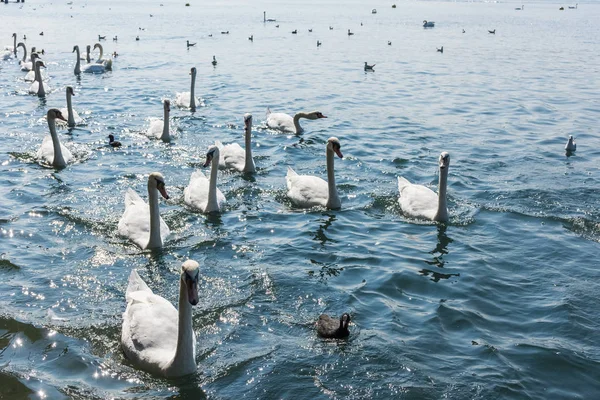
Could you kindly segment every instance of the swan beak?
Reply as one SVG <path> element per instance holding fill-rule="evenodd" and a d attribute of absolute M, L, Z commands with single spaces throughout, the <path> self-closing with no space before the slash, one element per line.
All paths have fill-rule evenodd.
<path fill-rule="evenodd" d="M 168 200 L 171 197 L 169 197 L 163 184 L 158 187 L 157 188 L 161 194 L 163 198 Z"/>
<path fill-rule="evenodd" d="M 318 117 L 321 118 L 326 118 L 328 117 L 322 114 Z"/>
<path fill-rule="evenodd" d="M 198 295 L 198 280 L 186 279 L 186 283 L 188 298 L 189 304 L 194 305 L 198 304 L 199 300 Z"/>
<path fill-rule="evenodd" d="M 64 121 L 67 121 L 67 119 L 66 119 L 61 115 L 63 114 L 57 114 L 56 117 L 57 118 Z"/>
<path fill-rule="evenodd" d="M 213 159 L 212 154 L 207 154 L 207 157 L 205 163 L 203 165 L 204 168 L 208 167 L 210 164 L 212 160 Z"/>

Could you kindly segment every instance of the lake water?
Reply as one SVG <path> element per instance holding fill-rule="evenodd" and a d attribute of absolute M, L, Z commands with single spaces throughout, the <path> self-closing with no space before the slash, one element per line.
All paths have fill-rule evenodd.
<path fill-rule="evenodd" d="M 513 10 L 522 3 L 397 2 L 329 1 L 276 2 L 182 2 L 100 1 L 29 2 L 0 5 L 0 45 L 11 45 L 13 31 L 44 52 L 50 91 L 44 100 L 31 95 L 15 60 L 0 63 L 0 398 L 91 398 L 422 399 L 592 399 L 600 397 L 600 268 L 600 141 L 597 130 L 600 107 L 600 3 L 559 11 L 559 3 L 526 4 L 524 11 Z M 170 381 L 133 369 L 119 348 L 127 278 L 134 267 L 155 292 L 176 303 L 180 264 L 189 257 L 201 264 L 200 303 L 194 308 L 193 323 L 198 340 L 198 373 Z M 204 216 L 183 207 L 183 190 L 214 140 L 243 143 L 243 113 L 254 114 L 253 149 L 258 172 L 251 178 L 227 171 L 219 175 L 219 186 L 229 201 L 220 216 Z M 115 231 L 129 186 L 146 198 L 146 178 L 153 170 L 163 172 L 171 199 L 160 203 L 161 213 L 173 233 L 161 252 L 141 251 Z M 342 202 L 342 210 L 299 210 L 285 196 L 285 168 L 325 177 L 325 142 L 329 136 L 339 137 L 345 158 L 336 160 L 336 178 Z M 436 224 L 406 218 L 398 205 L 397 175 L 436 189 L 439 152 L 449 151 L 449 224 Z M 88 125 L 59 132 L 61 141 L 74 152 L 77 161 L 60 171 L 39 167 L 34 156 L 48 130 L 44 117 L 49 107 L 65 107 L 65 85 L 75 86 L 74 105 Z M 161 99 L 189 90 L 189 68 L 198 67 L 196 91 L 205 104 L 194 113 L 172 107 L 172 124 L 178 135 L 170 145 L 140 135 L 151 117 L 162 117 Z M 111 73 L 75 77 L 73 45 L 92 45 L 104 34 L 105 53 L 119 52 Z M 287 113 L 319 109 L 329 118 L 303 122 L 303 135 L 281 134 L 264 128 L 266 108 Z M 351 337 L 340 342 L 317 339 L 313 323 L 321 313 L 352 315 Z M 569 134 L 577 137 L 578 151 L 568 158 L 563 150 Z M 125 145 L 117 152 L 105 144 L 110 132 Z M 363 62 L 376 63 L 375 72 L 364 73 Z M 422 29 L 423 19 L 437 22 L 434 29 Z M 263 10 L 278 21 L 263 23 Z M 198 45 L 187 50 L 186 38 Z"/>

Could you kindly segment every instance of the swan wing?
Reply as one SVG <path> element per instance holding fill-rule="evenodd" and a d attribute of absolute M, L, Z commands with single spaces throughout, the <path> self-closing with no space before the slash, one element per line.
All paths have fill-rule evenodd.
<path fill-rule="evenodd" d="M 39 89 L 39 83 L 38 81 L 34 81 L 30 86 L 29 91 L 30 94 L 37 94 Z"/>
<path fill-rule="evenodd" d="M 220 152 L 219 167 L 222 168 L 234 169 L 241 172 L 244 168 L 245 164 L 245 150 L 237 143 L 232 143 L 224 146 L 219 147 Z"/>
<path fill-rule="evenodd" d="M 164 125 L 164 124 L 163 120 L 156 118 L 150 118 L 150 123 L 149 127 L 146 132 L 146 135 L 155 138 L 161 138 Z"/>
<path fill-rule="evenodd" d="M 52 138 L 51 136 L 45 136 L 42 143 L 36 154 L 36 158 L 44 165 L 52 165 L 54 158 L 54 150 Z M 69 149 L 60 142 L 60 146 L 64 161 L 67 163 L 72 162 L 73 156 Z"/>
<path fill-rule="evenodd" d="M 87 73 L 104 73 L 105 71 L 105 66 L 101 64 L 91 63 L 90 63 L 81 67 L 81 71 Z"/>
<path fill-rule="evenodd" d="M 269 128 L 274 129 L 295 133 L 296 131 L 293 120 L 293 117 L 287 114 L 283 113 L 270 113 L 267 118 L 267 125 Z"/>
<path fill-rule="evenodd" d="M 179 107 L 189 108 L 190 106 L 191 93 L 189 92 L 183 92 L 179 93 L 176 93 L 175 105 Z M 195 101 L 196 107 L 200 107 L 201 103 L 197 97 L 194 97 Z"/>
<path fill-rule="evenodd" d="M 128 286 L 126 292 L 126 298 L 129 303 L 130 299 L 130 294 L 141 291 L 153 293 L 151 289 L 147 285 L 139 275 L 135 269 L 131 271 L 128 281 Z"/>
<path fill-rule="evenodd" d="M 188 186 L 184 190 L 184 203 L 193 208 L 204 212 L 207 206 L 208 201 L 209 179 L 199 170 L 192 173 Z"/>
<path fill-rule="evenodd" d="M 410 184 L 403 187 L 400 193 L 399 203 L 404 213 L 413 217 L 419 217 L 433 220 L 437 212 L 438 200 L 437 194 L 427 187 L 420 185 Z"/>
<path fill-rule="evenodd" d="M 31 71 L 31 69 L 25 76 L 23 79 L 28 82 L 32 82 L 35 81 L 35 71 Z"/>
<path fill-rule="evenodd" d="M 289 169 L 287 178 L 288 182 L 288 196 L 295 205 L 302 207 L 325 206 L 327 205 L 329 194 L 327 182 L 321 178 L 315 176 L 301 175 L 289 176 Z"/>

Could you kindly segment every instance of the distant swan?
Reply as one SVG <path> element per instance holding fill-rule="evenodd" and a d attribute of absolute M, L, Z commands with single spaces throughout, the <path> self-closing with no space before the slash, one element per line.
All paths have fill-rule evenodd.
<path fill-rule="evenodd" d="M 9 52 L 14 54 L 15 58 L 17 55 L 17 35 L 18 34 L 14 33 L 11 35 L 13 39 L 13 45 L 11 46 L 6 46 L 5 45 L 4 50 L 8 50 Z"/>
<path fill-rule="evenodd" d="M 221 142 L 217 141 L 216 145 L 219 147 L 220 155 L 219 167 L 222 168 L 234 169 L 240 172 L 252 173 L 255 172 L 255 165 L 252 156 L 251 140 L 252 132 L 252 115 L 248 113 L 244 115 L 245 133 L 245 150 L 237 143 L 233 143 L 223 146 Z"/>
<path fill-rule="evenodd" d="M 200 170 L 194 172 L 191 176 L 188 186 L 184 190 L 184 203 L 190 207 L 204 213 L 219 212 L 223 204 L 226 200 L 223 194 L 217 187 L 217 178 L 219 163 L 219 148 L 213 144 L 209 149 L 206 155 L 206 161 L 203 166 L 204 167 L 211 165 L 210 181 Z"/>
<path fill-rule="evenodd" d="M 78 75 L 82 72 L 87 73 L 103 73 L 107 70 L 104 64 L 100 64 L 94 63 L 89 62 L 82 67 L 80 64 L 81 63 L 79 46 L 75 45 L 72 52 L 76 52 L 77 54 L 76 62 L 74 70 L 74 74 Z"/>
<path fill-rule="evenodd" d="M 94 50 L 99 48 L 99 54 L 98 58 L 95 62 L 96 64 L 100 64 L 104 66 L 106 70 L 112 70 L 112 59 L 108 58 L 103 58 L 103 48 L 101 44 L 97 42 L 94 46 Z"/>
<path fill-rule="evenodd" d="M 435 22 L 431 21 L 424 20 L 423 23 L 423 27 L 426 28 L 433 27 L 435 26 Z"/>
<path fill-rule="evenodd" d="M 131 272 L 126 293 L 127 307 L 123 315 L 123 320 L 121 336 L 121 347 L 127 358 L 138 367 L 149 372 L 168 377 L 175 377 L 194 373 L 197 368 L 195 357 L 196 340 L 192 323 L 192 307 L 198 303 L 199 269 L 198 263 L 192 260 L 188 260 L 183 263 L 179 277 L 179 295 L 178 310 L 168 301 L 162 297 L 155 294 L 140 277 L 135 269 Z"/>
<path fill-rule="evenodd" d="M 170 116 L 170 102 L 167 98 L 163 102 L 163 112 L 164 110 L 163 120 L 156 118 L 152 118 L 149 127 L 146 132 L 146 135 L 154 138 L 162 140 L 164 142 L 170 142 L 171 139 L 169 122 Z"/>
<path fill-rule="evenodd" d="M 438 194 L 425 186 L 413 184 L 403 177 L 398 177 L 398 187 L 400 196 L 399 203 L 404 213 L 412 217 L 419 218 L 424 218 L 435 221 L 444 222 L 448 221 L 447 201 L 446 197 L 447 189 L 447 180 L 450 161 L 450 155 L 446 152 L 442 152 L 439 157 L 439 177 Z"/>
<path fill-rule="evenodd" d="M 142 249 L 150 249 L 162 247 L 165 240 L 170 233 L 170 230 L 159 214 L 158 193 L 160 192 L 163 198 L 169 199 L 166 189 L 163 175 L 158 172 L 154 172 L 149 175 L 147 185 L 149 205 L 135 192 L 130 187 L 127 191 L 125 197 L 125 210 L 118 224 L 118 233 L 123 236 L 127 237 L 139 247 Z"/>
<path fill-rule="evenodd" d="M 46 94 L 46 89 L 44 86 L 43 81 L 41 75 L 40 68 L 43 67 L 45 68 L 45 64 L 39 59 L 35 61 L 35 81 L 31 85 L 29 89 L 29 93 L 38 95 L 40 97 L 44 97 Z"/>
<path fill-rule="evenodd" d="M 57 134 L 55 125 L 56 119 L 65 120 L 60 110 L 56 109 L 50 109 L 47 113 L 47 121 L 50 133 L 50 136 L 46 136 L 37 152 L 36 157 L 42 166 L 50 166 L 58 169 L 65 168 L 72 159 L 73 157 L 71 153 L 60 141 Z"/>
<path fill-rule="evenodd" d="M 296 206 L 303 207 L 323 206 L 332 209 L 338 209 L 342 206 L 335 183 L 334 168 L 334 152 L 339 158 L 343 158 L 341 151 L 341 144 L 337 138 L 332 137 L 328 139 L 326 147 L 327 171 L 328 180 L 326 181 L 319 177 L 307 175 L 299 175 L 289 166 L 286 178 L 288 191 L 287 194 L 290 199 Z"/>
<path fill-rule="evenodd" d="M 299 121 L 302 117 L 311 120 L 326 118 L 321 112 L 315 111 L 307 113 L 305 112 L 298 112 L 293 118 L 289 115 L 284 113 L 272 113 L 268 107 L 267 112 L 267 126 L 272 129 L 280 130 L 285 132 L 298 133 L 302 133 L 304 129 L 300 126 Z"/>
<path fill-rule="evenodd" d="M 66 124 L 69 127 L 74 127 L 77 125 L 83 124 L 84 120 L 78 115 L 77 111 L 73 110 L 71 97 L 76 95 L 75 94 L 72 86 L 66 86 L 66 97 L 67 107 L 61 109 L 61 113 L 69 115 L 68 116 Z"/>
<path fill-rule="evenodd" d="M 196 111 L 196 103 L 199 103 L 198 99 L 194 96 L 195 90 L 196 72 L 196 68 L 192 67 L 190 71 L 191 79 L 191 87 L 189 92 L 176 93 L 176 98 L 175 103 L 178 107 L 189 108 L 193 111 Z"/>

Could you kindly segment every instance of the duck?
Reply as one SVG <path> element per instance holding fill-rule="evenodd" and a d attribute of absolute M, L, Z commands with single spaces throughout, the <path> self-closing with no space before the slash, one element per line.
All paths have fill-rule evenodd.
<path fill-rule="evenodd" d="M 229 34 L 229 31 L 221 31 L 221 34 Z"/>
<path fill-rule="evenodd" d="M 68 116 L 66 121 L 66 125 L 71 128 L 81 124 L 86 123 L 85 122 L 72 107 L 72 101 L 71 97 L 75 95 L 74 90 L 72 86 L 66 86 L 66 97 L 67 107 L 61 109 L 61 113 L 65 114 Z M 65 122 L 60 122 L 63 124 Z"/>
<path fill-rule="evenodd" d="M 123 315 L 120 344 L 123 351 L 128 360 L 136 367 L 154 374 L 169 378 L 187 375 L 196 372 L 197 366 L 195 358 L 196 344 L 196 339 L 192 323 L 192 307 L 199 303 L 198 290 L 200 282 L 199 264 L 193 260 L 186 260 L 182 265 L 179 277 L 179 291 L 178 310 L 167 300 L 153 292 L 134 269 L 130 272 L 126 294 L 127 307 Z"/>
<path fill-rule="evenodd" d="M 246 113 L 244 116 L 244 123 L 245 127 L 244 131 L 245 141 L 245 150 L 237 143 L 228 144 L 224 146 L 220 141 L 215 142 L 219 150 L 220 154 L 219 165 L 220 168 L 229 169 L 233 169 L 239 172 L 250 173 L 254 173 L 256 169 L 252 154 L 251 138 L 252 134 L 252 114 Z"/>
<path fill-rule="evenodd" d="M 339 339 L 348 337 L 350 333 L 348 327 L 350 320 L 350 315 L 347 313 L 343 313 L 339 320 L 333 318 L 326 314 L 321 314 L 316 324 L 317 332 L 320 337 L 327 338 L 332 338 Z"/>
<path fill-rule="evenodd" d="M 109 145 L 114 148 L 117 148 L 122 146 L 122 143 L 118 141 L 115 140 L 114 135 L 110 134 L 108 136 L 109 141 Z"/>
<path fill-rule="evenodd" d="M 340 141 L 335 137 L 330 137 L 327 142 L 326 147 L 327 171 L 327 181 L 315 176 L 305 175 L 299 175 L 289 166 L 286 178 L 287 186 L 288 190 L 287 195 L 295 206 L 304 208 L 308 208 L 316 206 L 322 206 L 331 209 L 337 209 L 341 208 L 341 201 L 339 197 L 335 183 L 334 168 L 334 153 L 340 158 L 343 158 Z"/>
<path fill-rule="evenodd" d="M 48 110 L 46 117 L 50 134 L 50 136 L 46 136 L 37 152 L 36 157 L 39 161 L 40 165 L 57 169 L 64 169 L 73 158 L 72 154 L 67 147 L 62 144 L 59 139 L 56 130 L 56 119 L 66 121 L 60 110 L 54 108 Z"/>
<path fill-rule="evenodd" d="M 524 5 L 520 6 L 522 7 L 516 7 L 515 10 L 524 10 Z"/>
<path fill-rule="evenodd" d="M 313 32 L 313 29 L 308 29 L 308 32 L 311 33 Z"/>
<path fill-rule="evenodd" d="M 374 71 L 374 66 L 377 64 L 369 65 L 366 61 L 364 64 L 364 70 L 367 71 Z"/>
<path fill-rule="evenodd" d="M 294 117 L 284 113 L 272 113 L 268 107 L 267 109 L 267 127 L 285 132 L 300 134 L 304 131 L 299 122 L 301 118 L 312 120 L 328 118 L 319 111 L 305 112 L 300 112 L 295 114 Z"/>
<path fill-rule="evenodd" d="M 296 30 L 294 30 L 290 33 L 294 34 L 297 34 L 297 28 Z"/>
<path fill-rule="evenodd" d="M 164 113 L 163 120 L 156 118 L 151 119 L 150 125 L 145 134 L 150 137 L 161 140 L 164 142 L 170 142 L 171 140 L 169 121 L 170 111 L 170 100 L 166 99 L 163 102 L 163 109 Z"/>
<path fill-rule="evenodd" d="M 437 194 L 427 187 L 410 183 L 405 177 L 398 177 L 399 203 L 404 213 L 411 217 L 418 218 L 422 218 L 439 222 L 448 222 L 447 199 L 447 181 L 450 162 L 450 157 L 449 153 L 444 151 L 440 154 L 438 162 L 439 166 L 439 181 Z"/>
<path fill-rule="evenodd" d="M 443 47 L 443 46 L 440 48 L 436 48 L 437 50 L 437 52 L 443 53 L 444 52 Z"/>
<path fill-rule="evenodd" d="M 40 97 L 45 97 L 47 88 L 44 87 L 43 81 L 41 76 L 40 67 L 46 68 L 44 62 L 38 59 L 35 62 L 35 79 L 31 85 L 29 89 L 29 93 L 37 95 Z"/>
<path fill-rule="evenodd" d="M 567 143 L 565 146 L 565 150 L 568 152 L 572 152 L 576 151 L 576 143 L 574 137 L 571 135 L 569 135 L 569 138 Z"/>
<path fill-rule="evenodd" d="M 215 56 L 213 55 L 212 65 L 215 66 L 217 65 L 217 61 Z"/>
<path fill-rule="evenodd" d="M 187 48 L 192 47 L 196 45 L 196 43 L 190 43 L 189 40 L 186 40 L 187 46 Z"/>
<path fill-rule="evenodd" d="M 189 108 L 192 112 L 196 111 L 196 105 L 200 101 L 194 96 L 195 91 L 196 71 L 196 67 L 191 67 L 189 75 L 191 75 L 191 86 L 189 92 L 184 92 L 176 93 L 176 98 L 175 103 L 178 107 Z"/>
<path fill-rule="evenodd" d="M 98 41 L 105 40 L 106 38 L 106 36 L 104 36 L 98 35 Z"/>
<path fill-rule="evenodd" d="M 133 189 L 129 188 L 125 195 L 125 210 L 118 223 L 118 233 L 122 236 L 126 237 L 142 249 L 154 249 L 161 248 L 164 242 L 170 233 L 169 227 L 160 216 L 158 200 L 158 193 L 160 193 L 164 199 L 170 199 L 166 191 L 164 178 L 162 174 L 158 172 L 153 172 L 148 177 L 147 185 L 149 204 L 146 203 Z"/>
<path fill-rule="evenodd" d="M 435 26 L 435 22 L 431 21 L 424 20 L 423 23 L 423 27 L 426 28 L 434 27 Z"/>
<path fill-rule="evenodd" d="M 213 145 L 209 147 L 206 156 L 206 160 L 203 166 L 205 168 L 211 166 L 210 180 L 199 170 L 194 172 L 191 176 L 188 186 L 184 190 L 184 203 L 191 208 L 206 213 L 219 213 L 223 205 L 226 201 L 225 197 L 217 187 L 217 177 L 219 165 L 220 151 L 217 145 Z"/>

